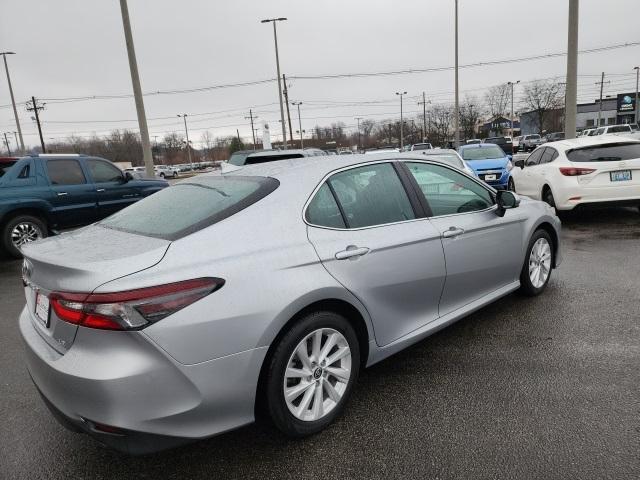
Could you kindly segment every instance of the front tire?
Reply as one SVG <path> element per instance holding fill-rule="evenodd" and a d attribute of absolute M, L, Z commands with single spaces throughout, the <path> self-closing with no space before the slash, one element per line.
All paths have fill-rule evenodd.
<path fill-rule="evenodd" d="M 47 229 L 46 225 L 40 218 L 30 215 L 19 215 L 7 221 L 2 230 L 2 245 L 7 253 L 14 258 L 21 258 L 22 256 L 20 249 L 21 246 L 27 243 L 47 237 Z"/>
<path fill-rule="evenodd" d="M 507 190 L 514 192 L 516 192 L 514 180 L 511 176 L 508 181 Z"/>
<path fill-rule="evenodd" d="M 294 324 L 288 332 L 281 338 L 269 360 L 264 387 L 264 399 L 267 413 L 275 426 L 286 435 L 293 437 L 302 437 L 318 433 L 340 416 L 346 404 L 359 374 L 360 354 L 358 339 L 352 326 L 344 317 L 334 312 L 326 311 L 318 311 L 307 315 Z"/>
<path fill-rule="evenodd" d="M 553 244 L 549 234 L 544 230 L 541 229 L 534 232 L 529 242 L 524 264 L 521 271 L 520 280 L 520 291 L 527 296 L 537 296 L 545 290 L 550 278 L 555 254 Z"/>

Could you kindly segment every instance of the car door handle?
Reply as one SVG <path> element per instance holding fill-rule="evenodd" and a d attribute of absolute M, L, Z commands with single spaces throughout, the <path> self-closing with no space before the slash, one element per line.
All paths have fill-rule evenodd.
<path fill-rule="evenodd" d="M 371 249 L 364 247 L 358 247 L 351 245 L 343 251 L 337 252 L 334 257 L 338 260 L 343 260 L 357 257 L 362 256 L 368 253 Z"/>
<path fill-rule="evenodd" d="M 65 196 L 69 194 L 66 192 L 59 192 L 58 191 L 57 196 Z"/>
<path fill-rule="evenodd" d="M 105 188 L 100 188 L 95 191 L 97 192 L 104 192 L 105 190 Z"/>
<path fill-rule="evenodd" d="M 447 230 L 442 233 L 442 237 L 445 238 L 454 238 L 464 233 L 465 231 L 464 229 L 455 227 L 452 226 Z"/>

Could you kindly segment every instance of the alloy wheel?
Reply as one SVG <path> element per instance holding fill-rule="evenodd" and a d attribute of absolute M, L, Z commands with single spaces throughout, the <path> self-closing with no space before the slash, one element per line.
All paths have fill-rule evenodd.
<path fill-rule="evenodd" d="M 32 223 L 28 222 L 20 222 L 14 226 L 11 232 L 11 240 L 14 246 L 17 248 L 27 243 L 43 238 L 42 230 L 36 225 Z"/>
<path fill-rule="evenodd" d="M 535 288 L 541 288 L 545 283 L 550 275 L 551 263 L 551 248 L 546 238 L 539 238 L 532 247 L 529 258 L 529 277 L 532 284 Z"/>
<path fill-rule="evenodd" d="M 352 358 L 348 342 L 342 333 L 330 328 L 321 328 L 310 333 L 297 345 L 289 359 L 285 372 L 283 385 L 285 401 L 289 410 L 297 419 L 305 421 L 315 421 L 321 419 L 337 406 L 346 391 L 351 375 L 351 366 Z"/>

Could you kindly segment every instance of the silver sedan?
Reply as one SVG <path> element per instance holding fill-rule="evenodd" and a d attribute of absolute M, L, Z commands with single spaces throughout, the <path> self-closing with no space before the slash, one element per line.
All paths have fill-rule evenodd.
<path fill-rule="evenodd" d="M 23 246 L 26 305 L 19 318 L 29 372 L 48 407 L 63 424 L 124 452 L 144 453 L 215 435 L 251 422 L 260 414 L 289 436 L 299 437 L 319 432 L 341 414 L 362 370 L 515 290 L 536 296 L 546 289 L 553 269 L 560 263 L 560 223 L 551 206 L 504 191 L 498 192 L 457 168 L 419 154 L 385 153 L 288 160 L 242 167 L 188 179 L 143 200 L 92 226 Z"/>

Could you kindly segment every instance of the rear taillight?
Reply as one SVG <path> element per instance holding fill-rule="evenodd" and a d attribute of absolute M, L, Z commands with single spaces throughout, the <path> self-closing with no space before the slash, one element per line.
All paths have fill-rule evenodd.
<path fill-rule="evenodd" d="M 588 168 L 572 167 L 560 167 L 559 169 L 562 175 L 567 176 L 577 176 L 586 175 L 592 173 L 597 169 Z"/>
<path fill-rule="evenodd" d="M 119 292 L 90 294 L 80 293 L 55 292 L 50 295 L 51 306 L 58 317 L 66 322 L 91 328 L 114 330 L 136 330 L 162 319 L 206 296 L 222 287 L 224 280 L 217 278 L 200 278 L 190 280 L 133 290 Z"/>

